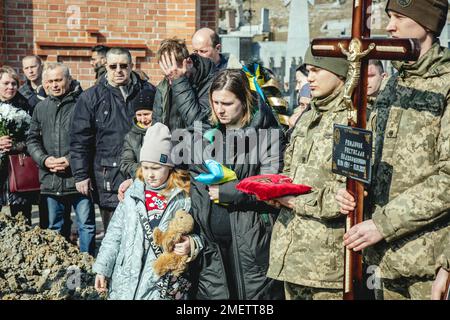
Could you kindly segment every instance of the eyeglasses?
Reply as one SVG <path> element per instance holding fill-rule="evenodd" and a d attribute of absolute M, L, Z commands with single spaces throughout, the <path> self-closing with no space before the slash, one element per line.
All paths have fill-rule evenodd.
<path fill-rule="evenodd" d="M 111 64 L 113 65 L 109 65 L 109 68 L 112 70 L 116 70 L 117 68 L 124 69 L 128 69 L 128 64 Z"/>

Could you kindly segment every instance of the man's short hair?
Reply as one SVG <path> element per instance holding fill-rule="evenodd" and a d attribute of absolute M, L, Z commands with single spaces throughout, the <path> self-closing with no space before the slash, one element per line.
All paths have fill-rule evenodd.
<path fill-rule="evenodd" d="M 162 41 L 159 48 L 157 52 L 157 61 L 161 61 L 162 56 L 166 53 L 170 53 L 173 52 L 175 56 L 175 58 L 178 64 L 181 64 L 185 58 L 186 59 L 189 55 L 189 52 L 186 45 L 185 41 L 180 39 L 174 38 L 170 38 L 172 39 L 166 39 Z"/>
<path fill-rule="evenodd" d="M 25 60 L 34 58 L 39 64 L 41 67 L 43 64 L 43 62 L 40 56 L 36 55 L 27 55 L 29 56 L 25 56 L 22 60 L 22 62 Z"/>
<path fill-rule="evenodd" d="M 63 72 L 63 74 L 66 79 L 70 79 L 71 78 L 70 71 L 68 67 L 62 63 L 58 62 L 54 63 L 47 63 L 44 65 L 43 78 L 46 78 L 46 75 L 48 71 L 58 69 L 56 68 L 61 68 Z"/>
<path fill-rule="evenodd" d="M 107 56 L 106 54 L 107 60 L 110 55 L 126 55 L 130 64 L 132 63 L 132 58 L 131 54 L 129 50 L 125 48 L 115 47 L 113 47 L 107 51 Z"/>
<path fill-rule="evenodd" d="M 91 50 L 91 52 L 97 52 L 97 54 L 102 56 L 105 57 L 109 49 L 109 47 L 102 45 L 95 45 Z"/>
<path fill-rule="evenodd" d="M 219 43 L 220 45 L 220 39 L 218 34 L 216 33 L 218 32 L 213 32 L 211 35 L 211 43 L 213 48 L 215 48 Z"/>
<path fill-rule="evenodd" d="M 375 66 L 378 70 L 380 74 L 383 74 L 384 72 L 384 67 L 381 61 L 380 60 L 372 59 L 374 60 L 369 60 L 369 65 L 371 65 Z"/>

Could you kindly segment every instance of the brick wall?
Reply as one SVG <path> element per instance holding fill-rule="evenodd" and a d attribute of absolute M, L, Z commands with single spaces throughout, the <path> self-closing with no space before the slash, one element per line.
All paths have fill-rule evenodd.
<path fill-rule="evenodd" d="M 5 61 L 5 52 L 4 48 L 5 42 L 4 36 L 5 38 L 5 33 L 4 14 L 4 5 L 3 0 L 0 0 L 0 65 L 2 65 Z"/>
<path fill-rule="evenodd" d="M 219 0 L 201 0 L 201 6 L 200 11 L 201 9 L 201 13 L 200 15 L 201 19 L 200 24 L 199 22 L 200 27 L 208 27 L 215 30 L 218 24 L 219 4 Z"/>
<path fill-rule="evenodd" d="M 0 18 L 5 20 L 5 40 L 2 46 L 0 32 L 0 46 L 4 48 L 2 53 L 6 58 L 6 63 L 20 70 L 20 59 L 27 54 L 39 54 L 47 61 L 58 61 L 66 63 L 70 66 L 73 76 L 81 82 L 83 87 L 86 88 L 93 84 L 94 73 L 89 64 L 90 47 L 96 44 L 113 44 L 130 47 L 136 67 L 147 73 L 153 83 L 157 83 L 162 77 L 157 63 L 154 58 L 161 40 L 174 36 L 185 39 L 189 46 L 191 36 L 199 26 L 216 27 L 217 0 L 112 0 L 0 0 L 4 5 L 4 11 Z"/>

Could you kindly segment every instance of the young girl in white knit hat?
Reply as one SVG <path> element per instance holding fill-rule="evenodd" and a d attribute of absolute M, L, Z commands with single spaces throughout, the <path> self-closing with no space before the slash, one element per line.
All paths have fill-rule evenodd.
<path fill-rule="evenodd" d="M 165 231 L 176 211 L 181 210 L 190 211 L 189 189 L 190 185 L 188 175 L 174 168 L 171 158 L 172 143 L 169 129 L 161 123 L 157 123 L 147 130 L 140 153 L 140 166 L 136 173 L 136 178 L 125 194 L 125 198 L 116 209 L 100 248 L 93 270 L 96 274 L 95 287 L 98 292 L 108 292 L 108 299 L 156 299 L 160 300 L 187 299 L 187 294 L 190 284 L 185 276 L 174 277 L 170 272 L 160 277 L 153 271 L 153 264 L 161 252 L 154 243 L 152 234 L 155 227 Z M 197 235 L 192 234 L 188 236 L 183 236 L 181 242 L 175 244 L 174 253 L 181 255 L 189 255 L 189 261 L 195 259 L 202 247 L 202 243 Z"/>

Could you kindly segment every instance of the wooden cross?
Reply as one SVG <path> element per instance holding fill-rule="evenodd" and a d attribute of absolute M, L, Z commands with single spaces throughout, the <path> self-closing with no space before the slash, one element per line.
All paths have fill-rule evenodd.
<path fill-rule="evenodd" d="M 345 57 L 350 63 L 349 69 L 344 89 L 344 102 L 348 108 L 348 114 L 349 126 L 366 129 L 367 82 L 368 74 L 368 64 L 370 59 L 414 61 L 418 59 L 420 52 L 420 45 L 417 39 L 402 39 L 370 38 L 371 6 L 373 0 L 353 0 L 353 10 L 352 33 L 351 38 L 338 38 L 316 39 L 311 42 L 313 55 L 325 57 Z M 345 249 L 344 294 L 344 300 L 353 300 L 359 298 L 362 288 L 363 275 L 361 253 L 357 253 L 351 250 Z M 364 184 L 353 179 L 347 177 L 347 189 L 354 197 L 357 204 L 356 209 L 347 216 L 346 230 L 363 221 Z"/>

